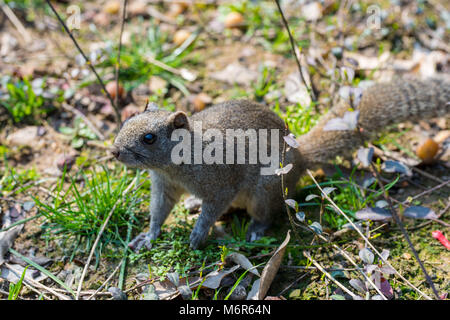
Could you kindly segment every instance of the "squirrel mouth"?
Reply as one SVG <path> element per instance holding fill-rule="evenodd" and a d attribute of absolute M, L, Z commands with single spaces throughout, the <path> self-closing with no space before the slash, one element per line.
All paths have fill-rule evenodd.
<path fill-rule="evenodd" d="M 129 166 L 134 166 L 138 167 L 141 166 L 145 166 L 146 162 L 146 156 L 143 155 L 127 147 L 123 147 L 126 151 L 127 152 L 122 152 L 117 156 L 117 160 Z"/>

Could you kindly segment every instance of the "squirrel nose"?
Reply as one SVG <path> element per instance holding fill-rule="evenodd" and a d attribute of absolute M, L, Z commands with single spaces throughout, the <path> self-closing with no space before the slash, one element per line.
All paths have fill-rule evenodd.
<path fill-rule="evenodd" d="M 115 158 L 118 158 L 120 156 L 120 152 L 118 148 L 117 147 L 113 147 L 111 150 L 111 152 Z"/>

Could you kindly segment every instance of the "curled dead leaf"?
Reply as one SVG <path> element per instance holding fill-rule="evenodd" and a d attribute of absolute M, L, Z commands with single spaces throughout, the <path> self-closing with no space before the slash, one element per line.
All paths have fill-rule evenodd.
<path fill-rule="evenodd" d="M 286 250 L 287 245 L 290 240 L 290 229 L 287 233 L 286 238 L 273 255 L 264 268 L 261 275 L 259 287 L 257 295 L 257 300 L 262 300 L 266 295 L 278 271 Z M 253 287 L 251 291 L 253 291 Z"/>

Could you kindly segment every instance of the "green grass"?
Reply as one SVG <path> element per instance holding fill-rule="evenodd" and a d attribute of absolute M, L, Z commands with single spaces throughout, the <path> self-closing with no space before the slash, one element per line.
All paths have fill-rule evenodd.
<path fill-rule="evenodd" d="M 19 280 L 16 284 L 12 283 L 10 283 L 9 287 L 9 291 L 8 300 L 17 300 L 23 285 L 23 280 L 25 276 L 27 270 L 29 266 L 26 266 Z"/>
<path fill-rule="evenodd" d="M 360 210 L 368 206 L 375 206 L 375 201 L 382 199 L 382 192 L 374 181 L 365 191 L 355 180 L 358 167 L 354 167 L 348 179 L 344 177 L 343 173 L 336 166 L 337 172 L 334 176 L 328 178 L 326 181 L 319 184 L 322 187 L 332 187 L 337 188 L 330 195 L 331 199 L 355 222 L 355 212 Z M 343 225 L 348 222 L 345 218 L 337 213 L 331 205 L 325 203 L 324 207 L 323 216 L 324 220 L 330 228 L 337 230 L 341 229 Z M 306 197 L 309 194 L 314 194 L 321 195 L 315 184 L 302 187 L 302 196 Z M 308 208 L 315 207 L 319 208 L 322 204 L 322 199 L 319 197 L 299 205 L 301 207 Z M 394 180 L 384 186 L 388 192 L 400 180 L 397 176 Z"/>
<path fill-rule="evenodd" d="M 140 196 L 144 188 L 141 187 L 124 195 L 125 190 L 133 179 L 127 172 L 126 168 L 111 171 L 103 167 L 89 172 L 85 171 L 78 173 L 72 177 L 67 177 L 66 173 L 62 176 L 54 192 L 56 196 L 50 203 L 45 203 L 35 196 L 34 200 L 45 220 L 42 226 L 44 233 L 44 238 L 51 239 L 59 238 L 73 250 L 72 257 L 77 253 L 85 253 L 89 251 L 105 220 L 114 206 L 116 207 L 96 249 L 98 254 L 110 244 L 117 248 L 122 248 L 129 224 L 136 228 L 139 222 L 136 218 L 130 219 L 131 215 L 139 211 Z M 137 182 L 140 184 L 140 175 Z"/>
<path fill-rule="evenodd" d="M 156 25 L 152 25 L 146 33 L 138 34 L 133 34 L 130 39 L 131 43 L 128 45 L 123 45 L 121 55 L 121 64 L 119 74 L 119 80 L 123 83 L 126 90 L 131 90 L 139 85 L 148 81 L 151 76 L 159 76 L 178 89 L 186 95 L 188 95 L 188 91 L 185 85 L 185 80 L 180 76 L 149 62 L 146 56 L 149 56 L 173 68 L 180 69 L 185 65 L 185 61 L 186 55 L 192 51 L 195 41 L 190 44 L 187 48 L 181 49 L 168 44 L 171 43 L 168 32 L 164 32 Z M 114 70 L 117 60 L 117 47 L 114 47 L 112 51 L 106 55 L 106 59 L 97 65 L 98 69 L 104 69 L 106 72 Z"/>
<path fill-rule="evenodd" d="M 11 167 L 9 167 L 7 162 L 5 159 L 5 167 L 0 171 L 1 175 L 0 182 L 0 196 L 5 196 L 5 194 L 10 194 L 12 191 L 14 195 L 19 194 L 27 190 L 33 186 L 30 182 L 36 181 L 40 177 L 35 168 L 31 169 L 21 170 Z"/>

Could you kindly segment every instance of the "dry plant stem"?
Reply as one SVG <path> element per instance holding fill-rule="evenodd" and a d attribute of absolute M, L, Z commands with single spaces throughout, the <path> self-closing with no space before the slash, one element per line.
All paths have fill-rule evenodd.
<path fill-rule="evenodd" d="M 450 180 L 447 180 L 442 183 L 438 185 L 416 195 L 411 198 L 404 201 L 401 203 L 404 205 L 413 201 L 422 196 L 435 191 L 445 186 L 450 183 Z"/>
<path fill-rule="evenodd" d="M 378 184 L 383 191 L 384 197 L 388 204 L 392 215 L 396 223 L 400 229 L 416 259 L 420 266 L 425 276 L 427 282 L 432 289 L 433 292 L 437 299 L 440 300 L 440 297 L 432 281 L 425 268 L 425 267 L 413 245 L 408 234 L 401 221 L 384 186 L 384 185 L 379 178 L 379 174 L 373 163 L 370 163 L 373 173 L 376 175 Z"/>
<path fill-rule="evenodd" d="M 118 125 L 120 124 L 121 120 L 120 113 L 114 101 L 108 91 L 107 91 L 105 86 L 102 80 L 93 65 L 89 59 L 85 54 L 81 48 L 71 32 L 62 19 L 56 10 L 51 3 L 50 0 L 46 0 L 47 3 L 67 33 L 78 50 L 85 60 L 87 65 L 88 65 L 91 70 L 95 75 L 107 97 L 109 99 L 112 106 L 115 112 L 116 120 Z"/>
<path fill-rule="evenodd" d="M 37 287 L 45 290 L 59 298 L 63 300 L 71 300 L 68 297 L 55 291 L 52 289 L 34 280 L 27 277 L 24 277 L 24 279 L 23 283 L 32 290 L 39 294 L 42 293 L 33 287 Z M 21 276 L 21 272 L 20 272 L 11 265 L 5 262 L 5 266 L 10 270 L 17 276 L 20 278 Z"/>
<path fill-rule="evenodd" d="M 10 20 L 11 22 L 23 37 L 25 41 L 28 45 L 32 40 L 31 36 L 17 17 L 8 5 L 2 0 L 0 2 L 0 4 L 2 9 L 5 14 Z"/>
<path fill-rule="evenodd" d="M 302 69 L 299 58 L 297 55 L 297 52 L 293 37 L 290 30 L 288 23 L 285 17 L 281 7 L 279 3 L 279 0 L 275 0 L 277 6 L 279 11 L 282 18 L 283 23 L 287 31 L 289 36 L 290 42 L 297 65 L 297 66 L 299 70 L 301 80 L 307 89 L 307 90 L 310 95 L 312 101 L 314 102 L 316 101 L 316 97 L 314 91 L 310 88 L 308 86 L 304 77 Z M 311 84 L 312 86 L 312 82 L 311 80 Z"/>
<path fill-rule="evenodd" d="M 340 209 L 328 195 L 324 193 L 322 189 L 315 179 L 310 170 L 308 168 L 307 172 L 308 174 L 326 199 L 327 199 L 336 210 L 339 213 L 350 223 L 355 230 L 363 239 L 367 244 L 380 258 L 386 265 L 392 268 L 399 277 L 415 290 L 427 299 L 431 300 L 433 299 L 416 287 L 405 278 L 385 259 L 382 256 L 374 246 L 370 242 L 365 236 L 355 225 L 351 219 Z"/>
<path fill-rule="evenodd" d="M 91 296 L 89 296 L 87 300 L 90 300 L 98 294 L 106 285 L 112 278 L 120 268 L 123 263 L 123 260 L 122 260 L 111 274 L 103 283 Z"/>
<path fill-rule="evenodd" d="M 126 14 L 127 0 L 124 0 L 123 5 L 123 11 L 121 25 L 119 40 L 118 54 L 117 61 L 115 67 L 116 90 L 115 103 L 118 109 L 119 107 L 119 79 L 119 75 L 120 63 L 122 44 L 122 39 L 124 28 L 126 18 Z"/>
<path fill-rule="evenodd" d="M 295 226 L 293 218 L 291 215 L 289 207 L 286 202 L 286 194 L 284 184 L 284 174 L 280 174 L 281 179 L 282 197 L 283 197 L 284 203 L 292 229 L 293 230 L 295 235 L 299 241 L 300 237 Z M 284 167 L 285 160 L 286 146 L 286 142 L 283 143 L 282 157 L 281 166 Z M 288 126 L 286 122 L 285 125 L 284 136 L 286 136 Z"/>
<path fill-rule="evenodd" d="M 121 198 L 118 198 L 115 203 L 113 207 L 110 211 L 99 232 L 97 236 L 93 245 L 87 261 L 82 273 L 79 283 L 79 285 L 76 294 L 76 301 L 77 299 L 78 301 L 81 290 L 84 279 L 91 260 L 92 258 L 101 236 L 103 234 L 104 230 L 117 206 Z M 128 187 L 127 187 L 123 193 L 123 196 L 126 196 L 137 180 L 137 177 L 135 177 Z"/>
<path fill-rule="evenodd" d="M 370 161 L 370 166 L 372 173 L 376 176 L 377 183 L 383 192 L 384 197 L 387 202 L 391 212 L 392 216 L 399 228 L 406 240 L 417 261 L 425 276 L 425 278 L 432 290 L 437 299 L 439 300 L 441 299 L 434 285 L 419 256 L 413 245 L 407 232 L 397 213 L 385 187 L 381 180 L 381 177 L 375 166 L 373 162 Z M 356 131 L 361 141 L 362 145 L 364 145 L 364 138 L 361 132 L 361 128 L 357 127 Z"/>
<path fill-rule="evenodd" d="M 352 263 L 355 267 L 363 276 L 366 280 L 376 291 L 383 299 L 384 300 L 388 300 L 386 297 L 375 284 L 364 272 L 356 263 L 346 252 L 346 251 L 342 249 L 336 245 L 333 245 L 346 259 Z"/>
<path fill-rule="evenodd" d="M 308 251 L 303 251 L 303 253 L 322 273 L 340 288 L 348 294 L 349 294 L 354 300 L 357 296 L 349 290 L 339 282 L 330 275 L 321 265 L 312 258 Z"/>
<path fill-rule="evenodd" d="M 349 255 L 337 245 L 333 244 L 336 249 L 341 252 L 342 255 L 352 263 L 368 282 L 377 292 L 384 300 L 388 300 L 372 281 L 358 266 L 350 257 Z M 284 191 L 284 179 L 282 174 L 281 176 L 282 194 L 286 209 L 292 229 L 293 229 L 297 239 L 301 239 L 297 232 L 295 226 L 293 219 L 290 213 L 290 209 L 286 202 L 286 194 Z M 284 168 L 284 164 L 286 149 L 286 145 L 285 141 L 283 145 L 282 158 L 282 165 Z M 313 242 L 316 236 L 323 240 L 323 241 L 327 243 L 330 241 L 323 236 L 319 234 L 314 235 Z M 322 199 L 321 211 L 322 215 L 323 200 Z M 286 136 L 286 128 L 284 134 Z M 287 128 L 287 123 L 286 126 Z"/>

